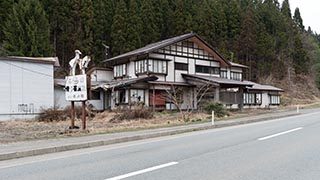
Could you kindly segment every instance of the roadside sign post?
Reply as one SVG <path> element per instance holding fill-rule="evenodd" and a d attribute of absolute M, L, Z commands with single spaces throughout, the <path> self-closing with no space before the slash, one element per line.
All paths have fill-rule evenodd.
<path fill-rule="evenodd" d="M 85 111 L 86 107 L 85 101 L 82 101 L 82 129 L 85 130 L 86 128 L 86 109 Z"/>
<path fill-rule="evenodd" d="M 75 123 L 75 110 L 74 107 L 75 109 L 74 105 L 74 101 L 71 101 L 71 124 L 70 129 L 74 129 Z"/>
<path fill-rule="evenodd" d="M 86 102 L 88 99 L 88 92 L 90 92 L 90 88 L 89 90 L 87 89 L 88 85 L 88 79 L 85 70 L 87 68 L 90 61 L 91 60 L 89 56 L 85 56 L 85 57 L 81 59 L 80 57 L 81 53 L 78 49 L 75 52 L 76 56 L 69 62 L 70 68 L 70 75 L 66 76 L 65 95 L 66 100 L 71 102 L 71 124 L 70 129 L 72 129 L 76 128 L 75 125 L 75 102 L 82 102 L 82 129 L 85 130 L 86 128 Z M 76 68 L 78 64 L 79 66 L 80 71 L 81 75 L 76 75 Z"/>

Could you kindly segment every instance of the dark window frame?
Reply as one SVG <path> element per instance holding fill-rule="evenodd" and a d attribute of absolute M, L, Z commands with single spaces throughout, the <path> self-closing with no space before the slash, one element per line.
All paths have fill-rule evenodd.
<path fill-rule="evenodd" d="M 243 81 L 242 80 L 242 73 L 240 72 L 231 71 L 230 75 L 230 79 L 235 80 Z"/>
<path fill-rule="evenodd" d="M 269 104 L 272 105 L 280 105 L 281 101 L 280 99 L 280 95 L 269 94 Z M 276 98 L 280 101 L 278 102 L 273 102 L 272 97 L 278 97 Z"/>
<path fill-rule="evenodd" d="M 158 53 L 162 53 L 171 55 L 175 55 L 183 57 L 194 57 L 198 59 L 200 59 L 212 61 L 218 61 L 212 56 L 211 56 L 209 52 L 208 52 L 204 49 L 198 46 L 195 46 L 194 42 L 190 41 L 183 41 L 163 48 L 157 51 Z M 187 51 L 185 52 L 184 53 L 183 48 L 187 48 Z"/>
<path fill-rule="evenodd" d="M 189 65 L 186 63 L 175 62 L 174 64 L 174 68 L 175 70 L 188 71 L 189 66 L 188 68 Z"/>
<path fill-rule="evenodd" d="M 244 105 L 261 105 L 262 103 L 262 93 L 245 93 L 243 94 L 244 98 L 243 96 L 243 101 Z M 250 99 L 249 97 L 250 95 L 253 101 L 249 102 L 249 98 Z M 259 103 L 257 97 L 260 96 L 260 101 Z"/>
<path fill-rule="evenodd" d="M 207 66 L 201 65 L 197 65 L 196 63 L 195 68 L 195 72 L 198 73 L 211 74 L 220 75 L 220 68 L 218 67 Z"/>
<path fill-rule="evenodd" d="M 101 100 L 101 98 L 100 91 L 90 91 L 91 95 L 90 93 L 90 100 Z"/>

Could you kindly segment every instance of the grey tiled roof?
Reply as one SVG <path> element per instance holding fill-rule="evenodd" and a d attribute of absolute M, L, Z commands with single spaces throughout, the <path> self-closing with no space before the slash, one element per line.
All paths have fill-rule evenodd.
<path fill-rule="evenodd" d="M 231 66 L 236 67 L 245 68 L 249 68 L 249 67 L 244 65 L 233 62 L 229 61 L 231 65 Z"/>
<path fill-rule="evenodd" d="M 192 77 L 198 79 L 204 80 L 212 82 L 219 84 L 235 85 L 244 86 L 252 86 L 253 84 L 248 82 L 235 80 L 222 78 L 218 77 L 211 76 L 199 75 L 183 74 L 181 75 L 184 77 Z"/>
<path fill-rule="evenodd" d="M 245 82 L 253 84 L 253 86 L 251 87 L 247 87 L 247 89 L 252 90 L 258 90 L 273 91 L 279 91 L 283 92 L 284 90 L 280 88 L 275 87 L 270 85 L 263 85 L 253 82 L 249 81 L 245 81 Z"/>
<path fill-rule="evenodd" d="M 57 67 L 61 65 L 60 64 L 58 58 L 59 57 L 30 57 L 14 56 L 8 56 L 4 57 L 0 57 L 0 60 L 15 61 L 28 62 L 43 63 L 52 64 Z"/>
<path fill-rule="evenodd" d="M 229 61 L 223 58 L 212 46 L 202 39 L 195 33 L 191 32 L 192 33 L 189 33 L 178 36 L 164 40 L 154 43 L 147 45 L 144 47 L 125 53 L 109 59 L 102 61 L 104 62 L 108 62 L 121 59 L 128 58 L 134 56 L 136 56 L 151 53 L 157 50 L 172 44 L 185 40 L 190 38 L 195 37 L 198 39 L 208 47 L 214 51 L 225 63 L 231 65 Z"/>
<path fill-rule="evenodd" d="M 101 88 L 105 90 L 114 88 L 118 87 L 122 87 L 139 82 L 141 82 L 154 81 L 158 79 L 156 76 L 146 76 L 148 77 L 131 78 L 129 79 L 117 80 L 101 83 L 96 85 L 92 85 L 92 88 L 93 90 Z"/>
<path fill-rule="evenodd" d="M 54 79 L 54 85 L 57 86 L 65 87 L 66 83 L 65 79 Z M 106 81 L 91 81 L 91 86 L 98 86 L 96 85 L 107 83 Z"/>
<path fill-rule="evenodd" d="M 190 38 L 196 35 L 193 33 L 189 33 L 187 34 L 186 34 L 168 39 L 154 43 L 147 45 L 144 47 L 128 52 L 112 58 L 103 61 L 105 62 L 128 57 L 135 55 L 139 55 L 148 53 L 152 52 L 161 48 L 177 42 Z"/>

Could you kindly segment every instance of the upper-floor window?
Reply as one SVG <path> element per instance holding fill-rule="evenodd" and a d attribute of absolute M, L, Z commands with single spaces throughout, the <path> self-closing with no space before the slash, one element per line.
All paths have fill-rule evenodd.
<path fill-rule="evenodd" d="M 114 66 L 114 77 L 122 77 L 127 75 L 126 68 L 126 64 L 120 64 L 122 65 L 118 65 Z"/>
<path fill-rule="evenodd" d="M 136 74 L 138 74 L 147 73 L 148 71 L 148 60 L 146 59 L 144 60 L 140 60 L 135 62 L 135 70 Z"/>
<path fill-rule="evenodd" d="M 200 65 L 196 65 L 196 72 L 199 73 L 214 74 L 219 74 L 219 70 L 220 71 L 218 67 L 204 66 Z"/>
<path fill-rule="evenodd" d="M 154 73 L 167 74 L 167 61 L 163 60 L 147 59 L 143 60 L 140 60 L 135 62 L 135 70 L 136 74 L 150 73 Z"/>
<path fill-rule="evenodd" d="M 223 78 L 228 78 L 227 73 L 227 71 L 223 70 L 221 70 L 220 73 L 220 77 Z"/>
<path fill-rule="evenodd" d="M 230 78 L 234 80 L 242 80 L 242 73 L 238 72 L 231 72 L 231 77 Z"/>
<path fill-rule="evenodd" d="M 210 60 L 214 60 L 214 57 L 209 53 L 201 47 L 200 47 L 195 43 L 191 41 L 182 41 L 184 42 L 179 42 L 173 45 L 169 46 L 166 47 L 157 51 L 158 53 L 162 53 L 167 54 L 180 56 L 189 57 L 200 59 Z"/>
<path fill-rule="evenodd" d="M 176 70 L 188 71 L 188 64 L 186 63 L 180 63 L 176 62 L 174 63 L 175 69 Z"/>

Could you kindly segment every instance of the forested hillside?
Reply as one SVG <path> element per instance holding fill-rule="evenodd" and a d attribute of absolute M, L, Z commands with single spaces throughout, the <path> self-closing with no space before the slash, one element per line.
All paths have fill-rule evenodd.
<path fill-rule="evenodd" d="M 67 63 L 74 55 L 74 49 L 80 49 L 85 54 L 93 56 L 94 64 L 99 66 L 102 60 L 106 59 L 104 44 L 111 47 L 109 55 L 114 56 L 143 46 L 153 42 L 193 31 L 198 34 L 228 59 L 237 62 L 247 65 L 251 68 L 246 75 L 249 80 L 257 80 L 271 76 L 278 80 L 286 79 L 291 82 L 298 76 L 311 77 L 320 86 L 320 35 L 312 31 L 311 27 L 305 27 L 298 8 L 289 6 L 289 0 L 285 0 L 281 3 L 277 0 L 135 0 L 8 0 L 1 0 L 0 5 L 0 42 L 2 55 L 41 56 L 58 56 L 63 67 L 67 67 Z M 293 15 L 290 8 L 296 8 Z"/>

